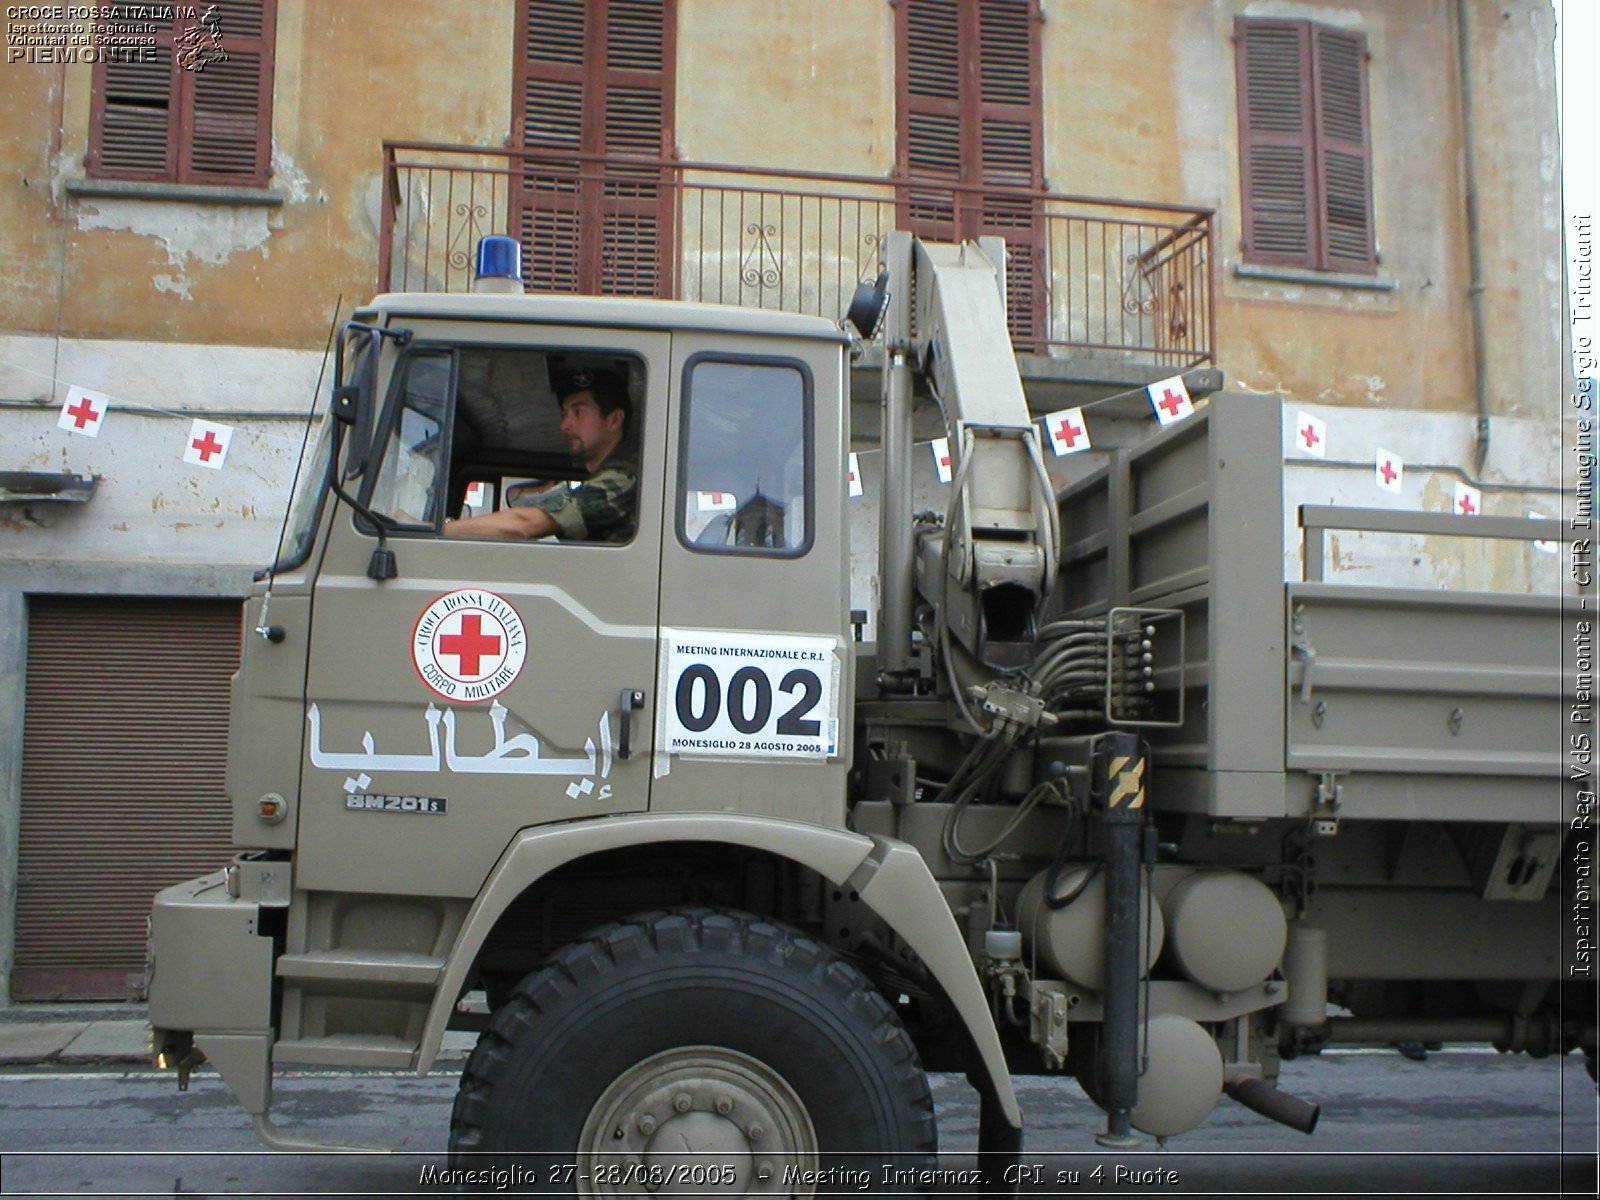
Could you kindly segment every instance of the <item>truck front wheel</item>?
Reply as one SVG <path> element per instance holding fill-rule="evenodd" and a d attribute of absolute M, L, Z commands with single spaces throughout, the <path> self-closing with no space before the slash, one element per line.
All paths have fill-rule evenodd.
<path fill-rule="evenodd" d="M 648 914 L 599 929 L 523 980 L 486 1028 L 464 1072 L 452 1116 L 451 1153 L 456 1169 L 515 1163 L 523 1181 L 592 1195 L 662 1193 L 797 1194 L 866 1186 L 899 1191 L 932 1161 L 936 1140 L 931 1095 L 913 1044 L 894 1012 L 861 973 L 825 946 L 790 928 L 746 914 L 704 908 Z"/>

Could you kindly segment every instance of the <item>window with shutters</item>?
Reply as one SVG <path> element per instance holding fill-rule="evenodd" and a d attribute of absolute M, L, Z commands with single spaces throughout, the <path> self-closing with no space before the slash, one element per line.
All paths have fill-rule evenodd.
<path fill-rule="evenodd" d="M 994 234 L 1007 239 L 1009 316 L 1013 338 L 1021 348 L 1035 343 L 1043 320 L 1043 228 L 1035 200 L 1023 193 L 1042 188 L 1039 15 L 1037 0 L 899 0 L 896 6 L 899 173 L 905 179 L 900 196 L 904 226 L 922 236 L 946 241 Z"/>
<path fill-rule="evenodd" d="M 1366 42 L 1363 35 L 1304 21 L 1238 18 L 1235 30 L 1241 157 L 1244 258 L 1249 263 L 1371 274 L 1377 267 L 1371 186 Z"/>
<path fill-rule="evenodd" d="M 150 52 L 109 55 L 94 67 L 87 174 L 94 178 L 264 187 L 270 174 L 271 114 L 276 0 L 217 0 L 200 8 L 199 20 L 175 14 L 185 6 L 152 5 L 140 23 L 153 25 L 156 44 Z"/>
<path fill-rule="evenodd" d="M 671 253 L 670 194 L 662 184 L 660 168 L 615 161 L 620 154 L 655 160 L 672 157 L 675 0 L 519 0 L 517 7 L 517 60 L 513 101 L 514 137 L 520 148 L 539 153 L 512 191 L 511 227 L 523 245 L 525 279 L 530 290 L 650 296 L 666 294 Z"/>

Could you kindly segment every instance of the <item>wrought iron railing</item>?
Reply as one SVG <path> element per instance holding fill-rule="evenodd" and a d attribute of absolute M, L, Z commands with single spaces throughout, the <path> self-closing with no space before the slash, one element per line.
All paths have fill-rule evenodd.
<path fill-rule="evenodd" d="M 522 241 L 529 290 L 653 296 L 781 309 L 838 318 L 858 281 L 876 274 L 881 238 L 897 227 L 939 239 L 985 232 L 1007 235 L 1011 326 L 1017 348 L 1037 353 L 1184 368 L 1214 360 L 1211 210 L 1011 189 L 988 189 L 932 182 L 611 156 L 574 155 L 386 141 L 380 234 L 379 288 L 397 291 L 464 291 L 470 287 L 474 245 L 486 233 L 508 234 Z"/>

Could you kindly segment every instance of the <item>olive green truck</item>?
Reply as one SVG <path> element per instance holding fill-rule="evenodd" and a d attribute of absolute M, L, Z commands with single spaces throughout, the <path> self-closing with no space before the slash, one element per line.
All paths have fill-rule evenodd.
<path fill-rule="evenodd" d="M 314 1065 L 430 1071 L 447 1029 L 480 1029 L 452 1111 L 451 1153 L 549 1154 L 549 1185 L 598 1195 L 656 1190 L 806 1194 L 867 1154 L 920 1171 L 937 1150 L 927 1071 L 964 1071 L 981 1098 L 980 1147 L 990 1168 L 1022 1145 L 1014 1073 L 1074 1077 L 1102 1110 L 1108 1147 L 1192 1129 L 1225 1097 L 1310 1133 L 1316 1106 L 1275 1088 L 1279 1061 L 1341 1043 L 1471 1041 L 1538 1055 L 1596 1051 L 1590 933 L 1562 912 L 1563 864 L 1590 823 L 1593 795 L 1568 778 L 1566 644 L 1588 634 L 1554 596 L 1457 593 L 1324 582 L 1324 539 L 1336 530 L 1529 539 L 1559 537 L 1558 522 L 1302 507 L 1303 578 L 1286 583 L 1281 405 L 1275 398 L 1215 393 L 1188 418 L 1128 441 L 1064 490 L 1052 484 L 1005 330 L 1003 244 L 937 245 L 895 233 L 845 321 L 686 302 L 523 295 L 511 269 L 473 295 L 385 294 L 354 315 L 337 340 L 332 406 L 274 563 L 246 605 L 244 660 L 233 684 L 228 779 L 238 856 L 217 873 L 164 890 L 153 904 L 149 1012 L 162 1065 L 214 1064 L 271 1147 L 316 1148 L 270 1122 L 273 1070 Z M 637 473 L 631 528 L 612 540 L 447 537 L 445 521 L 584 485 L 560 429 L 559 381 L 602 371 L 627 383 L 625 455 Z M 877 548 L 856 546 L 874 611 L 852 611 L 848 380 L 866 339 L 883 348 Z M 949 476 L 933 509 L 917 509 L 913 415 L 930 411 L 944 428 Z"/>

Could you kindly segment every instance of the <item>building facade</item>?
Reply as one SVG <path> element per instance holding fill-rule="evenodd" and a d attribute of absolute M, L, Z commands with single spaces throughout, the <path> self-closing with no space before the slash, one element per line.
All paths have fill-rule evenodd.
<path fill-rule="evenodd" d="M 228 849 L 220 764 L 239 598 L 276 544 L 334 324 L 379 290 L 464 290 L 476 237 L 499 231 L 522 241 L 529 288 L 685 297 L 838 315 L 894 227 L 932 238 L 1005 237 L 1010 324 L 1035 412 L 1106 401 L 1180 373 L 1198 395 L 1219 387 L 1281 396 L 1290 501 L 1449 511 L 1466 488 L 1491 515 L 1561 514 L 1564 294 L 1552 7 L 1547 0 L 1155 0 L 794 0 L 775 6 L 727 0 L 230 0 L 98 25 L 52 13 L 11 21 L 0 87 L 0 446 L 0 732 L 0 978 L 15 999 L 136 992 L 147 899 L 157 886 L 209 870 Z M 1559 560 L 1529 543 L 1332 537 L 1329 571 L 1491 591 L 1559 587 Z M 870 354 L 856 384 L 855 439 L 870 452 L 875 410 Z M 1374 490 L 1377 450 L 1407 464 L 1401 491 Z M 1302 415 L 1321 422 L 1322 458 L 1295 444 Z"/>

